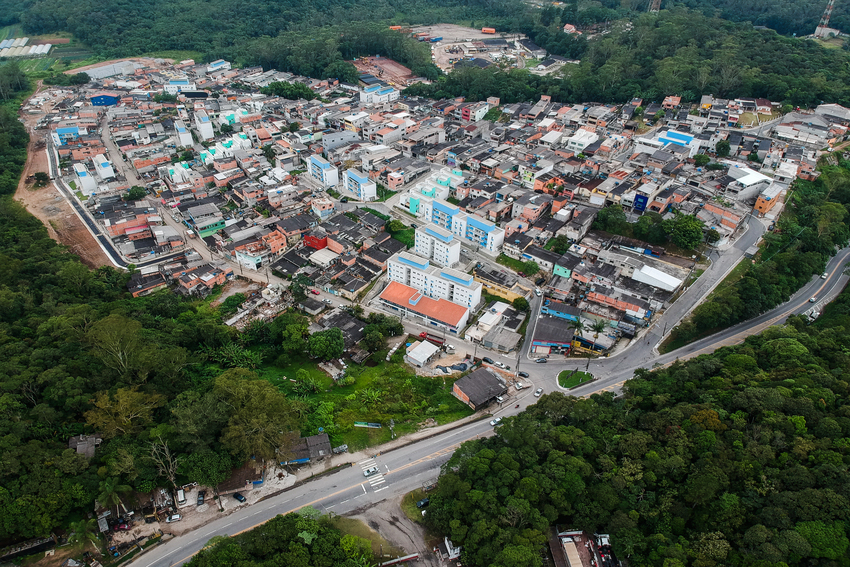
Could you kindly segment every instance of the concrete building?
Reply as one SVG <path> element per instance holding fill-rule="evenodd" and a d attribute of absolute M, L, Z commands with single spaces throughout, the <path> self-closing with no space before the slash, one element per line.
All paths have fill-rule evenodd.
<path fill-rule="evenodd" d="M 178 141 L 178 146 L 187 147 L 192 147 L 193 143 L 193 139 L 191 133 L 186 127 L 185 123 L 181 120 L 175 120 L 174 124 L 177 135 Z"/>
<path fill-rule="evenodd" d="M 585 130 L 578 130 L 574 135 L 567 140 L 567 149 L 580 154 L 585 148 L 599 140 L 599 136 L 592 132 Z"/>
<path fill-rule="evenodd" d="M 105 155 L 99 155 L 90 157 L 95 172 L 98 178 L 104 182 L 115 178 L 115 173 L 113 168 L 107 159 Z"/>
<path fill-rule="evenodd" d="M 427 259 L 440 266 L 448 267 L 452 267 L 459 262 L 461 245 L 459 241 L 448 231 L 437 226 L 425 226 L 427 227 L 415 229 L 415 242 L 414 251 L 419 255 Z"/>
<path fill-rule="evenodd" d="M 192 91 L 196 90 L 195 84 L 186 79 L 173 79 L 163 86 L 163 90 L 168 94 L 172 95 L 176 95 L 181 92 L 186 91 Z"/>
<path fill-rule="evenodd" d="M 377 199 L 377 186 L 375 182 L 371 180 L 368 176 L 357 169 L 349 169 L 344 172 L 345 182 L 345 186 L 348 191 L 352 193 L 360 200 L 366 202 L 372 201 Z"/>
<path fill-rule="evenodd" d="M 95 179 L 87 169 L 85 165 L 81 163 L 74 164 L 74 169 L 77 179 L 77 188 L 84 194 L 90 194 L 96 191 L 97 187 L 97 183 Z"/>
<path fill-rule="evenodd" d="M 496 255 L 500 252 L 505 236 L 505 231 L 494 224 L 479 217 L 465 213 L 458 207 L 442 200 L 416 196 L 412 193 L 409 198 L 409 212 L 429 222 L 449 231 L 457 237 L 474 245 L 482 252 L 492 255 Z"/>
<path fill-rule="evenodd" d="M 333 187 L 339 183 L 338 169 L 321 156 L 315 154 L 310 156 L 309 161 L 309 169 L 311 177 L 319 183 L 325 188 Z"/>
<path fill-rule="evenodd" d="M 194 113 L 194 120 L 199 136 L 203 140 L 211 140 L 214 136 L 213 126 L 205 110 L 199 110 Z"/>
<path fill-rule="evenodd" d="M 427 297 L 417 290 L 398 282 L 391 281 L 379 296 L 379 301 L 384 308 L 398 313 L 403 317 L 407 317 L 420 321 L 427 326 L 431 326 L 437 329 L 443 329 L 450 333 L 456 334 L 465 327 L 469 317 L 470 309 L 443 299 L 435 300 Z"/>
<path fill-rule="evenodd" d="M 368 104 L 374 104 L 391 102 L 397 100 L 399 97 L 399 91 L 390 86 L 382 84 L 375 84 L 377 85 L 366 86 L 360 93 L 360 102 Z"/>
<path fill-rule="evenodd" d="M 474 280 L 473 276 L 450 268 L 441 268 L 437 266 L 431 266 L 427 259 L 407 252 L 401 252 L 388 259 L 387 268 L 388 279 L 392 282 L 397 282 L 413 288 L 429 298 L 443 299 L 470 309 L 477 307 L 481 300 L 482 284 Z"/>

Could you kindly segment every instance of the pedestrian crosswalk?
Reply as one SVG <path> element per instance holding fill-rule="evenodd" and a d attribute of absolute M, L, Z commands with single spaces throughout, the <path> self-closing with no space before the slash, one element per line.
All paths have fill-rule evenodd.
<path fill-rule="evenodd" d="M 375 469 L 377 471 L 367 477 L 368 482 L 375 492 L 385 489 L 386 480 L 378 465 L 374 458 L 370 458 L 359 463 L 365 475 L 370 470 Z"/>

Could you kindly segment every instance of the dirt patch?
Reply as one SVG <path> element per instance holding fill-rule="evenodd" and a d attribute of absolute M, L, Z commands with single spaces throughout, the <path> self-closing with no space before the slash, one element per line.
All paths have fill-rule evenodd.
<path fill-rule="evenodd" d="M 358 520 L 370 527 L 391 544 L 397 547 L 406 554 L 419 553 L 422 565 L 438 567 L 439 563 L 432 551 L 432 542 L 426 540 L 427 536 L 424 527 L 409 520 L 400 508 L 401 496 L 392 499 L 385 500 L 359 508 L 345 515 L 347 517 Z"/>
<path fill-rule="evenodd" d="M 52 555 L 45 555 L 40 559 L 31 562 L 29 561 L 26 562 L 27 567 L 55 567 L 62 564 L 65 560 L 71 558 L 81 560 L 85 551 L 91 552 L 93 556 L 100 558 L 101 554 L 90 541 L 84 547 L 76 546 L 67 546 L 59 548 L 55 548 Z"/>
<path fill-rule="evenodd" d="M 154 58 L 122 58 L 99 62 L 93 64 L 75 68 L 64 72 L 66 74 L 74 74 L 86 71 L 87 70 L 124 61 L 130 61 L 137 62 L 143 65 L 151 67 L 155 67 L 157 64 Z M 173 60 L 165 58 L 155 58 L 165 61 L 173 61 Z"/>
<path fill-rule="evenodd" d="M 228 297 L 236 294 L 237 293 L 243 293 L 248 299 L 255 293 L 259 292 L 264 286 L 259 283 L 237 277 L 225 284 L 225 286 L 221 294 L 215 301 L 211 302 L 211 306 L 217 306 L 223 302 Z"/>
<path fill-rule="evenodd" d="M 412 71 L 408 68 L 393 60 L 382 57 L 363 57 L 353 62 L 353 63 L 360 73 L 369 73 L 392 84 L 404 86 L 407 85 L 409 80 L 413 78 Z"/>
<path fill-rule="evenodd" d="M 34 130 L 35 125 L 43 115 L 42 113 L 33 114 L 20 112 L 19 116 L 30 134 L 27 161 L 14 198 L 23 204 L 25 208 L 45 225 L 51 238 L 67 246 L 92 268 L 111 264 L 105 253 L 66 200 L 62 197 L 52 183 L 37 189 L 31 179 L 27 181 L 35 172 L 49 172 L 48 161 L 45 149 L 48 130 Z M 33 97 L 41 92 L 43 87 L 39 80 Z M 43 106 L 43 111 L 49 111 L 53 104 L 47 101 Z"/>

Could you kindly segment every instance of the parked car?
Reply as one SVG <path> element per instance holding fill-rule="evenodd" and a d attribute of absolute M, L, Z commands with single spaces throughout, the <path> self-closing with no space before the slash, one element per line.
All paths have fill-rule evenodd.
<path fill-rule="evenodd" d="M 379 470 L 377 466 L 372 466 L 364 470 L 364 477 L 369 477 L 373 475 L 378 474 Z"/>
<path fill-rule="evenodd" d="M 504 398 L 501 396 L 496 396 L 495 398 L 498 403 L 502 403 L 504 402 Z"/>
<path fill-rule="evenodd" d="M 518 391 L 522 390 L 525 386 L 522 382 L 517 382 L 515 385 L 516 390 Z"/>
<path fill-rule="evenodd" d="M 547 361 L 547 359 L 545 358 L 538 358 L 537 360 L 536 358 L 536 363 L 546 363 Z"/>
<path fill-rule="evenodd" d="M 490 425 L 496 427 L 494 426 L 498 426 L 502 419 L 501 417 L 497 417 L 490 421 Z"/>
<path fill-rule="evenodd" d="M 233 494 L 233 496 L 238 502 L 242 503 L 246 502 L 247 499 L 240 493 L 238 492 Z"/>
<path fill-rule="evenodd" d="M 126 523 L 119 523 L 121 524 L 116 524 L 113 528 L 114 531 L 127 531 L 131 530 L 131 527 Z"/>
<path fill-rule="evenodd" d="M 417 508 L 422 508 L 426 507 L 429 503 L 429 498 L 424 498 L 416 503 Z"/>
<path fill-rule="evenodd" d="M 322 301 L 327 304 L 329 305 L 333 305 L 332 300 L 327 298 L 324 298 Z"/>
<path fill-rule="evenodd" d="M 539 397 L 542 395 L 543 389 L 544 388 L 539 388 L 535 391 L 534 395 L 535 397 Z"/>
<path fill-rule="evenodd" d="M 525 378 L 529 378 L 529 374 L 523 371 L 519 371 L 517 375 L 517 376 Z"/>
<path fill-rule="evenodd" d="M 536 288 L 535 290 L 535 294 L 538 298 L 539 297 L 542 295 L 542 291 L 538 288 Z"/>
<path fill-rule="evenodd" d="M 340 199 L 341 203 L 346 203 L 348 202 L 348 198 L 347 197 L 343 197 Z"/>
<path fill-rule="evenodd" d="M 506 367 L 506 365 L 501 362 L 494 362 L 493 364 L 499 368 L 505 369 Z"/>
<path fill-rule="evenodd" d="M 828 275 L 828 272 L 824 272 L 821 276 L 821 279 L 827 279 Z"/>
<path fill-rule="evenodd" d="M 315 289 L 311 289 L 310 292 L 315 295 L 320 295 L 320 293 L 319 291 Z"/>
<path fill-rule="evenodd" d="M 197 505 L 200 506 L 204 504 L 206 491 L 199 491 L 197 498 Z"/>
<path fill-rule="evenodd" d="M 166 520 L 166 523 L 171 523 L 179 521 L 183 518 L 180 514 L 174 514 L 169 516 Z"/>
<path fill-rule="evenodd" d="M 482 360 L 484 362 L 490 364 L 494 364 L 494 362 L 491 358 L 487 357 L 483 357 Z"/>

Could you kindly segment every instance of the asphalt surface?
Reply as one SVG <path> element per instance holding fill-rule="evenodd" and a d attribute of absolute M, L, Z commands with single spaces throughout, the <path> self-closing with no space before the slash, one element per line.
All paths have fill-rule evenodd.
<path fill-rule="evenodd" d="M 285 514 L 309 505 L 321 511 L 343 515 L 384 500 L 398 497 L 436 478 L 441 466 L 462 442 L 493 434 L 488 419 L 463 426 L 353 464 L 350 468 L 308 482 L 258 503 L 243 507 L 192 532 L 174 538 L 138 557 L 131 564 L 143 567 L 165 567 L 182 564 L 206 545 L 210 538 L 221 535 L 233 535 L 253 528 L 279 514 Z M 589 361 L 589 369 L 598 380 L 569 392 L 577 396 L 586 396 L 596 392 L 618 390 L 637 368 L 651 368 L 708 353 L 720 347 L 735 344 L 771 325 L 782 323 L 788 316 L 818 310 L 840 292 L 850 279 L 843 271 L 850 255 L 849 248 L 840 251 L 828 264 L 826 279 L 816 276 L 787 302 L 762 315 L 665 355 L 658 355 L 655 349 L 663 331 L 655 330 L 617 356 Z M 561 370 L 588 367 L 588 362 L 571 360 L 544 364 L 523 364 L 523 369 L 531 374 L 531 387 L 502 407 L 493 407 L 492 414 L 506 417 L 516 414 L 537 400 L 530 392 L 540 386 L 547 392 L 559 389 L 556 377 Z M 706 289 L 714 286 L 704 274 L 707 288 L 692 287 L 692 296 L 684 294 L 680 301 L 685 300 L 671 318 L 685 315 L 693 306 L 688 304 L 701 298 Z M 762 230 L 752 222 L 750 229 L 737 241 L 736 250 L 744 250 L 761 236 Z M 379 467 L 380 475 L 364 477 L 362 472 L 371 465 Z M 732 269 L 721 261 L 715 263 L 717 274 Z M 540 299 L 534 299 L 534 312 L 539 311 Z M 516 359 L 493 356 L 509 363 Z"/>

